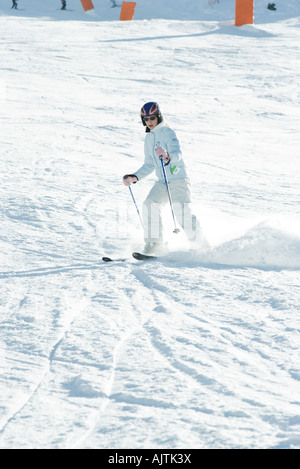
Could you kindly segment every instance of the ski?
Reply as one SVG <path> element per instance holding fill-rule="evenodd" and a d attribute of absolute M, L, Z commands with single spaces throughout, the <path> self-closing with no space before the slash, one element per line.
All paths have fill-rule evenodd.
<path fill-rule="evenodd" d="M 137 260 L 144 261 L 157 259 L 158 258 L 157 256 L 153 256 L 144 254 L 137 252 L 135 252 L 131 255 Z"/>
<path fill-rule="evenodd" d="M 114 259 L 107 257 L 102 257 L 102 261 L 107 262 L 123 262 L 127 260 L 124 258 L 118 258 Z"/>
<path fill-rule="evenodd" d="M 133 252 L 132 255 L 136 260 L 143 261 L 153 260 L 159 258 L 156 256 L 152 256 L 144 254 L 137 252 Z M 124 262 L 128 260 L 127 258 L 118 258 L 102 257 L 102 261 L 107 263 L 112 262 Z"/>

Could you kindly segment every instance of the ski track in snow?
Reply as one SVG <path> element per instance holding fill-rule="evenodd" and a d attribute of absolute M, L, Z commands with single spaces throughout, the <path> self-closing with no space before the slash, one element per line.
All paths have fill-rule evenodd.
<path fill-rule="evenodd" d="M 30 403 L 34 398 L 46 377 L 51 369 L 52 364 L 56 351 L 60 345 L 64 338 L 68 330 L 71 326 L 74 319 L 78 313 L 78 309 L 81 310 L 81 307 L 77 308 L 72 308 L 72 319 L 69 323 L 63 330 L 58 338 L 56 343 L 53 346 L 45 365 L 42 365 L 43 370 L 40 380 L 30 394 L 25 396 L 24 402 L 18 403 L 20 407 L 16 409 L 12 415 L 7 417 L 5 422 L 0 430 L 0 434 L 4 432 L 6 427 L 17 418 L 18 414 L 22 412 L 25 407 L 30 405 Z M 27 297 L 24 297 L 20 302 L 20 310 L 27 298 Z"/>
<path fill-rule="evenodd" d="M 50 4 L 46 19 L 41 9 L 16 12 L 11 16 L 0 4 L 2 28 L 0 35 L 1 66 L 0 91 L 1 154 L 0 311 L 0 448 L 300 448 L 299 290 L 300 256 L 299 205 L 299 92 L 298 88 L 299 26 L 297 3 L 291 2 L 295 18 L 281 14 L 278 23 L 258 6 L 258 24 L 237 29 L 228 21 L 229 1 L 205 9 L 197 3 L 198 20 L 144 20 L 123 24 L 113 21 L 115 13 L 111 8 L 105 21 L 73 11 L 68 22 Z M 121 183 L 122 174 L 135 170 L 142 162 L 144 133 L 137 113 L 141 104 L 156 95 L 166 116 L 179 135 L 191 174 L 195 207 L 213 247 L 206 253 L 186 253 L 182 236 L 169 241 L 175 251 L 162 259 L 141 264 L 130 257 L 141 243 L 141 229 L 128 192 Z M 151 186 L 151 180 L 133 187 L 139 206 Z M 124 262 L 102 263 L 103 255 L 128 259 Z M 210 16 L 220 7 L 222 15 L 216 20 Z M 177 8 L 164 9 L 166 17 Z M 186 15 L 193 4 L 186 2 Z"/>

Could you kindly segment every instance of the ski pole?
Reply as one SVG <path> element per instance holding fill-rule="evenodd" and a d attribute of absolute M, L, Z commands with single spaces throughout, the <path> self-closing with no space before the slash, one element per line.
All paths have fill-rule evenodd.
<path fill-rule="evenodd" d="M 128 187 L 133 201 L 137 211 L 142 227 L 144 228 L 143 222 L 141 216 L 140 212 L 138 207 L 130 185 Z"/>
<path fill-rule="evenodd" d="M 171 210 L 174 223 L 174 228 L 173 232 L 175 233 L 179 233 L 181 231 L 177 228 L 176 221 L 173 206 L 169 185 L 164 167 L 163 156 L 161 156 L 159 157 L 161 162 L 162 168 L 163 173 L 167 190 L 169 199 L 170 205 Z"/>

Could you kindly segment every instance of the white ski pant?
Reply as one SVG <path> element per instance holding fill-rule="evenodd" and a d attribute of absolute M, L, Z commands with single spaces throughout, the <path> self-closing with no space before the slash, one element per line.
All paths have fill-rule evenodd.
<path fill-rule="evenodd" d="M 145 242 L 163 243 L 163 238 L 162 209 L 169 203 L 169 199 L 166 184 L 161 182 L 156 182 L 144 202 L 142 211 L 143 217 Z M 200 232 L 200 224 L 196 217 L 192 212 L 191 207 L 191 198 L 189 181 L 185 179 L 179 179 L 168 183 L 171 195 L 175 217 L 179 225 L 184 231 L 190 241 L 196 241 Z"/>

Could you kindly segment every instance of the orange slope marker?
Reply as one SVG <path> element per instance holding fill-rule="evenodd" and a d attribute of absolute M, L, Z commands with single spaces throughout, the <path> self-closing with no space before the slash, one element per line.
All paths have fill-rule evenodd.
<path fill-rule="evenodd" d="M 241 26 L 247 24 L 253 24 L 254 8 L 254 0 L 236 0 L 235 7 L 235 26 Z"/>
<path fill-rule="evenodd" d="M 85 11 L 87 11 L 95 8 L 94 7 L 94 6 L 91 0 L 81 0 L 82 5 Z"/>
<path fill-rule="evenodd" d="M 120 15 L 120 19 L 121 21 L 125 21 L 132 20 L 133 18 L 136 5 L 136 2 L 129 2 L 123 1 L 121 10 Z"/>

